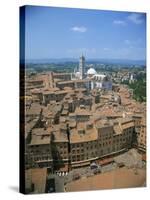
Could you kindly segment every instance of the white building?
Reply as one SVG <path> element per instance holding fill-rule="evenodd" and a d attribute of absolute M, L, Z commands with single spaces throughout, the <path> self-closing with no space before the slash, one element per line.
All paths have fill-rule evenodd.
<path fill-rule="evenodd" d="M 91 79 L 91 89 L 97 88 L 100 89 L 112 90 L 112 83 L 111 78 L 106 75 L 102 74 L 98 74 L 94 68 L 90 68 L 87 72 L 87 78 Z"/>
<path fill-rule="evenodd" d="M 97 74 L 97 73 L 94 68 L 91 68 L 87 71 L 87 75 L 89 78 L 92 77 Z"/>
<path fill-rule="evenodd" d="M 94 89 L 95 88 L 108 90 L 112 90 L 112 82 L 111 77 L 110 77 L 107 75 L 102 74 L 98 74 L 95 69 L 91 67 L 85 74 L 85 59 L 83 55 L 80 57 L 79 66 L 79 71 L 75 72 L 74 71 L 74 75 L 75 79 L 89 79 L 89 81 L 90 87 L 88 84 L 88 88 Z"/>
<path fill-rule="evenodd" d="M 100 89 L 112 90 L 112 82 L 110 77 L 106 75 L 102 74 L 96 74 L 92 77 L 92 81 L 90 82 L 92 82 L 91 86 L 92 84 L 91 89 L 97 88 Z"/>
<path fill-rule="evenodd" d="M 132 83 L 135 81 L 134 76 L 132 73 L 130 76 L 129 82 Z"/>

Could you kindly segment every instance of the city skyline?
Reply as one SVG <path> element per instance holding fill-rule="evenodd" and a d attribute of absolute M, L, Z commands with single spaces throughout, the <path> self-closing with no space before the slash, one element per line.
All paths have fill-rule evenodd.
<path fill-rule="evenodd" d="M 25 41 L 25 50 L 26 60 L 34 59 L 61 58 L 76 58 L 83 53 L 86 57 L 91 58 L 98 59 L 118 59 L 141 60 L 146 60 L 146 14 L 142 13 L 123 12 L 113 11 L 91 10 L 67 8 L 44 7 L 34 6 L 27 6 L 26 8 Z"/>
<path fill-rule="evenodd" d="M 141 13 L 107 11 L 80 9 L 31 6 L 22 6 L 20 10 L 20 117 L 20 191 L 24 194 L 33 194 L 63 192 L 86 191 L 108 189 L 143 187 L 147 187 L 147 122 L 147 95 L 146 91 L 147 87 L 146 42 L 146 15 Z"/>

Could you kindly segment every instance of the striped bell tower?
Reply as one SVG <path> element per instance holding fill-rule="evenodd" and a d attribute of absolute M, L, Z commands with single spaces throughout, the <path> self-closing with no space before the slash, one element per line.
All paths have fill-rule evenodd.
<path fill-rule="evenodd" d="M 79 69 L 80 75 L 80 79 L 83 79 L 84 77 L 84 73 L 85 61 L 85 57 L 83 55 L 80 57 L 79 64 Z"/>

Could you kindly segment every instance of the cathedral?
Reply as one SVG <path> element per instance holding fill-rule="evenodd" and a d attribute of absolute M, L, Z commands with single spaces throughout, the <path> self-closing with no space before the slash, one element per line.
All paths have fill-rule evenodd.
<path fill-rule="evenodd" d="M 85 57 L 82 55 L 80 58 L 79 62 L 79 66 L 78 71 L 74 71 L 73 77 L 75 78 L 73 79 L 85 80 L 83 79 L 88 80 L 89 80 L 90 89 L 95 89 L 95 88 L 99 89 L 112 90 L 112 81 L 110 76 L 103 74 L 101 74 L 97 73 L 95 69 L 93 68 L 89 68 L 86 73 L 85 68 Z"/>

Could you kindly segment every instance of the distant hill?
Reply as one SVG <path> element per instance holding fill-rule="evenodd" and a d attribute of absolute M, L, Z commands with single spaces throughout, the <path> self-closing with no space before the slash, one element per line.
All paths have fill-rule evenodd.
<path fill-rule="evenodd" d="M 131 65 L 146 65 L 146 61 L 144 60 L 136 60 L 120 59 L 94 59 L 96 58 L 92 59 L 92 58 L 90 59 L 86 59 L 86 63 L 93 63 L 110 64 L 123 64 L 128 65 L 126 64 Z M 74 63 L 79 62 L 79 59 L 75 58 L 59 58 L 57 59 L 34 59 L 26 60 L 26 63 L 29 64 L 29 63 L 34 64 L 46 64 L 53 63 L 57 64 L 62 63 Z"/>

